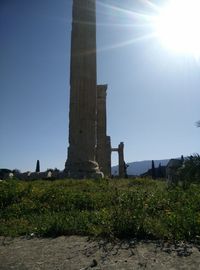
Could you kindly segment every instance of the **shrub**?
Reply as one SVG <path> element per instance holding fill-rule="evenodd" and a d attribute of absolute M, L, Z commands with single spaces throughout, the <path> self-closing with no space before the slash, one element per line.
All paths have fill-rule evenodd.
<path fill-rule="evenodd" d="M 179 175 L 180 179 L 183 184 L 183 187 L 187 187 L 192 183 L 200 183 L 200 157 L 197 153 L 196 155 L 190 156 L 186 158 L 183 165 L 179 170 Z"/>

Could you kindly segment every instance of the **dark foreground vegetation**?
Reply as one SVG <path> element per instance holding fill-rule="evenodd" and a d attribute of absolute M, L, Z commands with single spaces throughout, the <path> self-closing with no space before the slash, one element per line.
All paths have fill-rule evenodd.
<path fill-rule="evenodd" d="M 72 234 L 83 235 L 118 237 L 158 238 L 174 240 L 187 240 L 198 239 L 200 236 L 200 186 L 197 184 L 192 184 L 186 189 L 179 187 L 168 188 L 164 181 L 155 181 L 148 179 L 129 179 L 121 180 L 114 179 L 110 180 L 59 180 L 51 182 L 45 181 L 24 182 L 15 180 L 4 181 L 0 182 L 0 235 L 10 236 L 29 235 L 33 233 L 38 236 L 47 236 L 70 235 Z"/>

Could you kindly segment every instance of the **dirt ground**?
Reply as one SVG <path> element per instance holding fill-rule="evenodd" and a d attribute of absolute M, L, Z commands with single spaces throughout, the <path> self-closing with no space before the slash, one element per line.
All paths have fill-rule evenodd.
<path fill-rule="evenodd" d="M 147 241 L 142 241 L 138 242 L 134 239 L 125 241 L 116 240 L 113 242 L 108 242 L 105 240 L 92 240 L 87 237 L 73 236 L 64 236 L 56 238 L 36 238 L 32 237 L 24 237 L 16 238 L 0 237 L 0 270 L 7 270 L 11 269 L 18 270 L 25 270 L 29 269 L 33 270 L 87 270 L 91 269 L 98 270 L 102 269 L 107 270 L 112 270 L 117 269 L 122 270 L 139 269 L 172 270 L 179 269 L 196 270 L 200 269 L 200 254 L 198 246 L 181 243 L 174 245 L 170 245 L 166 243 Z"/>

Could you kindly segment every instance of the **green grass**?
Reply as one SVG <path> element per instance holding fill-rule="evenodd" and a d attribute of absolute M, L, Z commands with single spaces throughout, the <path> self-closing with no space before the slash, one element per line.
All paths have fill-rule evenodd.
<path fill-rule="evenodd" d="M 115 237 L 130 237 L 177 240 L 191 240 L 199 237 L 200 233 L 200 185 L 191 185 L 186 191 L 178 187 L 169 189 L 164 182 L 147 179 L 134 179 L 114 180 L 58 180 L 53 182 L 45 181 L 35 181 L 31 182 L 15 181 L 8 181 L 0 182 L 0 235 L 11 236 L 27 235 L 31 233 L 41 236 L 48 236 L 69 235 L 73 234 L 82 235 L 104 236 Z"/>

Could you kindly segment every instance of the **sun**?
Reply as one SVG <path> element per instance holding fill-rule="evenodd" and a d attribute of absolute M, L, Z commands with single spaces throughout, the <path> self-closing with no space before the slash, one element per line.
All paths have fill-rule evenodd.
<path fill-rule="evenodd" d="M 170 50 L 182 55 L 195 57 L 199 62 L 200 58 L 200 0 L 164 0 L 160 1 L 150 0 L 137 0 L 132 2 L 135 2 L 139 4 L 134 7 L 125 9 L 114 5 L 109 5 L 98 1 L 98 4 L 109 10 L 111 14 L 118 16 L 121 21 L 120 23 L 109 24 L 110 26 L 125 27 L 133 30 L 133 37 L 127 40 L 109 46 L 102 49 L 103 50 L 109 50 L 130 45 L 137 42 L 152 40 L 159 40 L 162 45 Z M 121 22 L 124 15 L 126 23 Z"/>
<path fill-rule="evenodd" d="M 200 57 L 200 0 L 169 0 L 166 5 L 159 9 L 158 16 L 154 17 L 155 33 L 162 43 L 162 44 L 175 51 L 181 53 L 192 54 L 192 55 Z"/>

